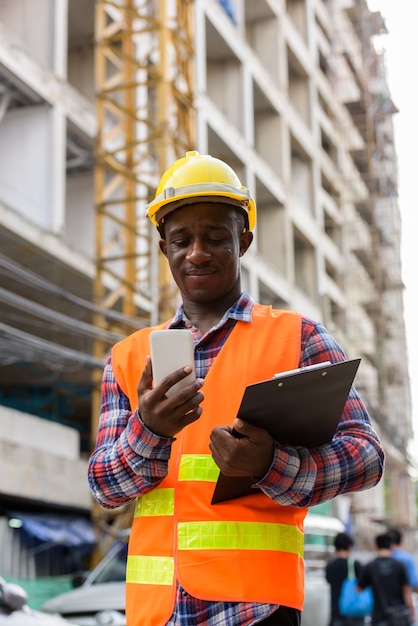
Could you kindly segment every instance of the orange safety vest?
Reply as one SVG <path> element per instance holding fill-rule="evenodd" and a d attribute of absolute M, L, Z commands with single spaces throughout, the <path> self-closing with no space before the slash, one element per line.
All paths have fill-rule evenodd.
<path fill-rule="evenodd" d="M 203 412 L 199 420 L 187 426 L 177 437 L 172 447 L 168 475 L 157 488 L 137 500 L 128 551 L 126 613 L 128 626 L 158 626 L 166 623 L 173 613 L 177 580 L 191 596 L 210 601 L 250 602 L 280 604 L 301 610 L 304 596 L 303 523 L 308 509 L 279 505 L 261 492 L 213 505 L 211 500 L 219 469 L 214 462 L 208 446 L 210 433 L 214 427 L 233 423 L 246 385 L 270 378 L 274 373 L 298 367 L 301 347 L 301 318 L 297 313 L 275 310 L 258 304 L 253 308 L 252 323 L 237 322 L 206 376 L 203 391 L 205 398 L 202 404 Z M 138 331 L 118 344 L 112 350 L 112 364 L 117 383 L 129 398 L 133 411 L 137 406 L 137 386 L 149 349 L 149 334 L 153 328 Z"/>

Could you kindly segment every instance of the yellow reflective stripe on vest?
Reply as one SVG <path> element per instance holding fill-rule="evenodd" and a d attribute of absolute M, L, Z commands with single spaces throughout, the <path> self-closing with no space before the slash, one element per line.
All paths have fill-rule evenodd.
<path fill-rule="evenodd" d="M 163 516 L 170 516 L 174 515 L 174 489 L 170 488 L 158 488 L 142 496 L 137 500 L 135 508 L 134 517 Z"/>
<path fill-rule="evenodd" d="M 174 559 L 170 557 L 142 556 L 128 555 L 126 571 L 126 583 L 158 585 L 172 585 L 174 576 Z"/>
<path fill-rule="evenodd" d="M 184 454 L 181 458 L 178 480 L 183 481 L 193 481 L 216 482 L 218 478 L 220 470 L 213 459 L 212 455 L 204 454 Z"/>
<path fill-rule="evenodd" d="M 304 548 L 304 537 L 302 532 L 297 528 L 291 525 L 256 522 L 227 521 L 225 522 L 184 522 L 178 524 L 178 548 L 183 550 L 267 550 L 288 552 L 297 554 L 303 558 Z"/>

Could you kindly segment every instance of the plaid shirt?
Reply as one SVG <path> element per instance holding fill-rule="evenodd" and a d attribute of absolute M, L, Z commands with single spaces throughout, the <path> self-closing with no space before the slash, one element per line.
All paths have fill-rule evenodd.
<path fill-rule="evenodd" d="M 376 485 L 382 475 L 384 454 L 377 436 L 371 425 L 368 413 L 356 390 L 352 386 L 336 435 L 331 443 L 316 449 L 294 448 L 275 443 L 274 459 L 268 473 L 257 484 L 269 497 L 284 506 L 310 507 L 331 499 L 340 494 L 366 489 Z M 113 373 L 110 356 L 104 370 L 102 385 L 102 404 L 96 446 L 90 460 L 89 481 L 94 498 L 105 508 L 113 508 L 124 504 L 152 490 L 166 475 L 173 440 L 154 435 L 142 422 L 136 409 L 133 413 L 128 399 L 118 386 Z M 200 625 L 205 626 L 242 626 L 257 623 L 277 609 L 275 605 L 245 603 L 205 602 L 189 596 L 178 584 L 175 611 L 168 624 L 172 626 Z M 168 327 L 190 329 L 194 337 L 196 370 L 197 377 L 204 378 L 237 320 L 250 323 L 254 302 L 248 294 L 244 293 L 216 325 L 204 335 L 185 317 L 182 305 L 178 308 Z M 345 360 L 344 351 L 321 324 L 303 317 L 300 367 L 323 361 L 335 362 Z"/>

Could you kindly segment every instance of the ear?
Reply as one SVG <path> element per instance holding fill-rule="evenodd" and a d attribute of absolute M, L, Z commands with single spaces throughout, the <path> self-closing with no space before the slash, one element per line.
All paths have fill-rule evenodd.
<path fill-rule="evenodd" d="M 166 258 L 167 256 L 167 244 L 165 239 L 160 239 L 159 242 L 159 246 L 161 251 Z"/>
<path fill-rule="evenodd" d="M 239 255 L 240 257 L 244 255 L 250 246 L 253 240 L 253 232 L 251 231 L 247 231 L 243 233 L 242 233 L 240 237 L 240 250 Z"/>

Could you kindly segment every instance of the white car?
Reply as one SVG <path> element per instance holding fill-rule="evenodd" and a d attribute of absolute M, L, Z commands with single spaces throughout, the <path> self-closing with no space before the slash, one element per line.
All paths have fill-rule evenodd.
<path fill-rule="evenodd" d="M 50 599 L 40 607 L 44 612 L 59 614 L 79 626 L 97 626 L 101 624 L 108 626 L 125 626 L 125 577 L 127 553 L 127 537 L 122 537 L 119 541 L 117 539 L 107 554 L 85 579 L 81 586 Z"/>
<path fill-rule="evenodd" d="M 71 622 L 57 615 L 50 615 L 43 612 L 31 609 L 27 604 L 27 595 L 23 588 L 18 585 L 7 582 L 0 577 L 0 626 L 71 626 Z"/>
<path fill-rule="evenodd" d="M 97 626 L 101 624 L 108 626 L 126 626 L 125 615 L 125 573 L 127 553 L 127 535 L 116 542 L 108 553 L 98 565 L 87 577 L 80 587 L 59 595 L 47 601 L 41 608 L 50 613 L 58 613 L 79 626 Z M 345 529 L 343 524 L 337 519 L 309 513 L 305 522 L 305 561 L 306 567 L 304 612 L 302 616 L 302 626 L 327 626 L 329 619 L 329 587 L 324 575 L 325 562 L 333 551 L 332 544 L 335 534 Z"/>

